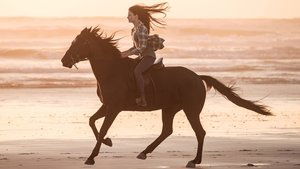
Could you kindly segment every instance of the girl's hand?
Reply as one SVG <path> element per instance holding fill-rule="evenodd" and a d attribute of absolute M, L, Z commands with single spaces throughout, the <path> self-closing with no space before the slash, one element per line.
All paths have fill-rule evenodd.
<path fill-rule="evenodd" d="M 122 58 L 126 58 L 126 57 L 130 56 L 130 52 L 128 51 L 123 51 L 122 53 L 121 51 L 121 56 Z"/>

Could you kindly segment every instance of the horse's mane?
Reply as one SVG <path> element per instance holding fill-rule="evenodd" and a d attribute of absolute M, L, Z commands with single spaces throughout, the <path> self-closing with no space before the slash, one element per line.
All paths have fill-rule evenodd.
<path fill-rule="evenodd" d="M 92 38 L 95 38 L 97 41 L 101 46 L 107 55 L 105 56 L 112 57 L 120 57 L 121 53 L 119 49 L 118 48 L 117 44 L 120 39 L 116 39 L 114 38 L 116 33 L 115 31 L 112 35 L 108 36 L 97 26 L 93 28 L 92 27 L 88 28 L 86 28 L 80 33 L 83 33 L 87 35 Z"/>

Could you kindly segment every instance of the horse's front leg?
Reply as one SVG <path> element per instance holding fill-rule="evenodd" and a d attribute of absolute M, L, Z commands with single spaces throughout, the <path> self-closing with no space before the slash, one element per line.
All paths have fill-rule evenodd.
<path fill-rule="evenodd" d="M 106 105 L 102 105 L 99 109 L 94 115 L 90 117 L 89 122 L 90 127 L 91 127 L 97 141 L 100 141 L 98 140 L 99 136 L 98 138 L 98 133 L 97 129 L 95 125 L 96 120 L 97 120 L 106 116 L 107 112 L 107 107 Z M 103 140 L 103 143 L 106 145 L 111 147 L 112 146 L 112 142 L 110 138 L 107 138 Z"/>
<path fill-rule="evenodd" d="M 102 125 L 98 136 L 98 140 L 91 154 L 86 161 L 85 164 L 89 165 L 93 165 L 95 163 L 94 158 L 95 157 L 99 154 L 100 148 L 104 138 L 107 133 L 108 129 L 109 129 L 116 117 L 120 111 L 113 111 L 106 114 L 104 121 Z"/>

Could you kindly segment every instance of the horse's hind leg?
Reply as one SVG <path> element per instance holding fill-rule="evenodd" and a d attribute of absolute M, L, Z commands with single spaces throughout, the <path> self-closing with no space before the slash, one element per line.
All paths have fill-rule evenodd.
<path fill-rule="evenodd" d="M 196 164 L 200 164 L 202 160 L 202 156 L 203 146 L 204 138 L 206 133 L 201 124 L 199 114 L 198 112 L 189 112 L 185 111 L 187 117 L 196 135 L 198 143 L 197 154 L 194 160 L 189 161 L 186 167 L 190 168 L 194 168 Z"/>
<path fill-rule="evenodd" d="M 202 153 L 204 138 L 206 133 L 202 126 L 200 122 L 200 114 L 204 105 L 206 96 L 206 92 L 205 87 L 202 81 L 198 81 L 198 83 L 194 83 L 194 81 L 190 81 L 190 83 L 187 83 L 186 87 L 181 89 L 183 110 L 185 113 L 191 126 L 194 131 L 197 138 L 198 143 L 197 154 L 194 160 L 189 161 L 186 166 L 186 167 L 191 168 L 195 168 L 196 164 L 200 164 L 202 160 Z"/>
<path fill-rule="evenodd" d="M 97 140 L 98 141 L 99 141 L 98 138 L 98 133 L 97 129 L 95 125 L 95 121 L 106 116 L 107 112 L 107 106 L 103 105 L 99 108 L 99 109 L 94 115 L 90 117 L 89 122 L 89 124 L 92 129 L 95 136 Z M 103 140 L 103 144 L 107 145 L 111 147 L 112 146 L 112 142 L 110 138 L 107 138 Z"/>
<path fill-rule="evenodd" d="M 204 138 L 206 133 L 202 126 L 200 121 L 199 116 L 189 116 L 188 119 L 196 135 L 198 143 L 197 154 L 194 160 L 188 162 L 187 166 L 185 167 L 190 167 L 194 168 L 195 166 L 195 164 L 200 164 L 202 160 L 202 156 L 203 146 Z"/>
<path fill-rule="evenodd" d="M 145 159 L 148 157 L 146 156 L 149 152 L 150 153 L 163 141 L 169 136 L 172 134 L 173 130 L 173 121 L 175 114 L 181 109 L 179 108 L 165 108 L 167 109 L 162 109 L 162 118 L 163 126 L 162 131 L 159 137 L 153 142 L 143 151 L 137 156 L 137 158 L 141 159 Z"/>

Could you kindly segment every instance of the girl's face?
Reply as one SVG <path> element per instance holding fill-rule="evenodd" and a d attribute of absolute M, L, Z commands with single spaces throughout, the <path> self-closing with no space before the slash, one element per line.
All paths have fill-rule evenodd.
<path fill-rule="evenodd" d="M 127 15 L 128 22 L 133 23 L 137 21 L 138 19 L 138 15 L 134 15 L 131 11 L 128 11 L 128 17 Z"/>

